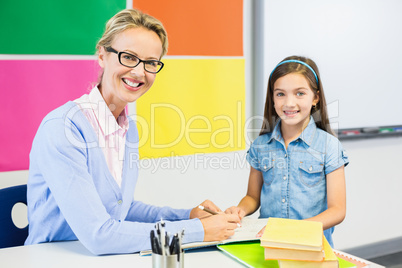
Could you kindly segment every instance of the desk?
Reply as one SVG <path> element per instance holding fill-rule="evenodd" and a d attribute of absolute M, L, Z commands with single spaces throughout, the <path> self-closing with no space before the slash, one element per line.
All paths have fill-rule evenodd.
<path fill-rule="evenodd" d="M 95 256 L 88 251 L 79 241 L 71 241 L 67 242 L 59 242 L 0 249 L 0 267 L 5 268 L 45 268 L 49 267 L 68 268 L 93 267 L 101 268 L 120 267 L 147 267 L 152 268 L 152 262 L 151 256 L 139 256 L 139 254 L 107 255 L 109 256 Z M 200 250 L 192 250 L 185 253 L 185 267 L 194 268 L 217 267 L 244 268 L 244 266 L 213 247 Z M 369 268 L 382 268 L 383 266 L 372 264 Z"/>

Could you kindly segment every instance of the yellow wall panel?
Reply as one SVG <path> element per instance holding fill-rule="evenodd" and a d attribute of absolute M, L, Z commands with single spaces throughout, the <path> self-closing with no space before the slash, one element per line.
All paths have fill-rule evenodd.
<path fill-rule="evenodd" d="M 164 59 L 165 67 L 157 76 L 154 87 L 137 101 L 137 115 L 140 140 L 140 157 L 149 158 L 206 153 L 223 152 L 241 150 L 245 148 L 243 131 L 245 118 L 245 60 L 238 58 L 222 58 L 218 59 Z"/>

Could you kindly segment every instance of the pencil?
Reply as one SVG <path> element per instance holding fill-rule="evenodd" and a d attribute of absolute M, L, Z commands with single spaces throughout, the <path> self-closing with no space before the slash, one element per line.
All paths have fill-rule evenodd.
<path fill-rule="evenodd" d="M 216 215 L 220 213 L 216 212 L 204 207 L 205 206 L 199 205 L 198 208 L 213 215 Z M 238 225 L 236 226 L 241 227 L 241 224 L 239 223 L 236 224 Z"/>
<path fill-rule="evenodd" d="M 219 213 L 217 212 L 216 212 L 204 207 L 205 206 L 199 205 L 198 208 L 213 215 L 217 215 Z"/>

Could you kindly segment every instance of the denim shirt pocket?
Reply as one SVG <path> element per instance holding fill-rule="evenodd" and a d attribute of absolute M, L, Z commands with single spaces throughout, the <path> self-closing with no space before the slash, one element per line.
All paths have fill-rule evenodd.
<path fill-rule="evenodd" d="M 324 177 L 324 163 L 323 163 L 319 161 L 301 161 L 299 165 L 299 176 L 302 183 L 308 187 L 313 187 L 321 182 L 321 181 Z"/>
<path fill-rule="evenodd" d="M 274 175 L 273 160 L 268 158 L 264 158 L 259 164 L 259 167 L 263 175 L 264 183 L 268 185 L 270 185 L 272 182 L 274 178 Z"/>

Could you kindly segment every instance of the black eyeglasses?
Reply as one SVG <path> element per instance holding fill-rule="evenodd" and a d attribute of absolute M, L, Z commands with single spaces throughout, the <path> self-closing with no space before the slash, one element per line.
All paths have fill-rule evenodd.
<path fill-rule="evenodd" d="M 155 60 L 142 60 L 140 59 L 136 56 L 132 54 L 123 51 L 119 52 L 114 49 L 111 47 L 105 47 L 106 51 L 114 53 L 118 55 L 118 58 L 121 65 L 131 68 L 133 68 L 140 64 L 142 61 L 144 64 L 144 70 L 150 73 L 157 73 L 163 68 L 164 64 L 163 62 Z"/>

